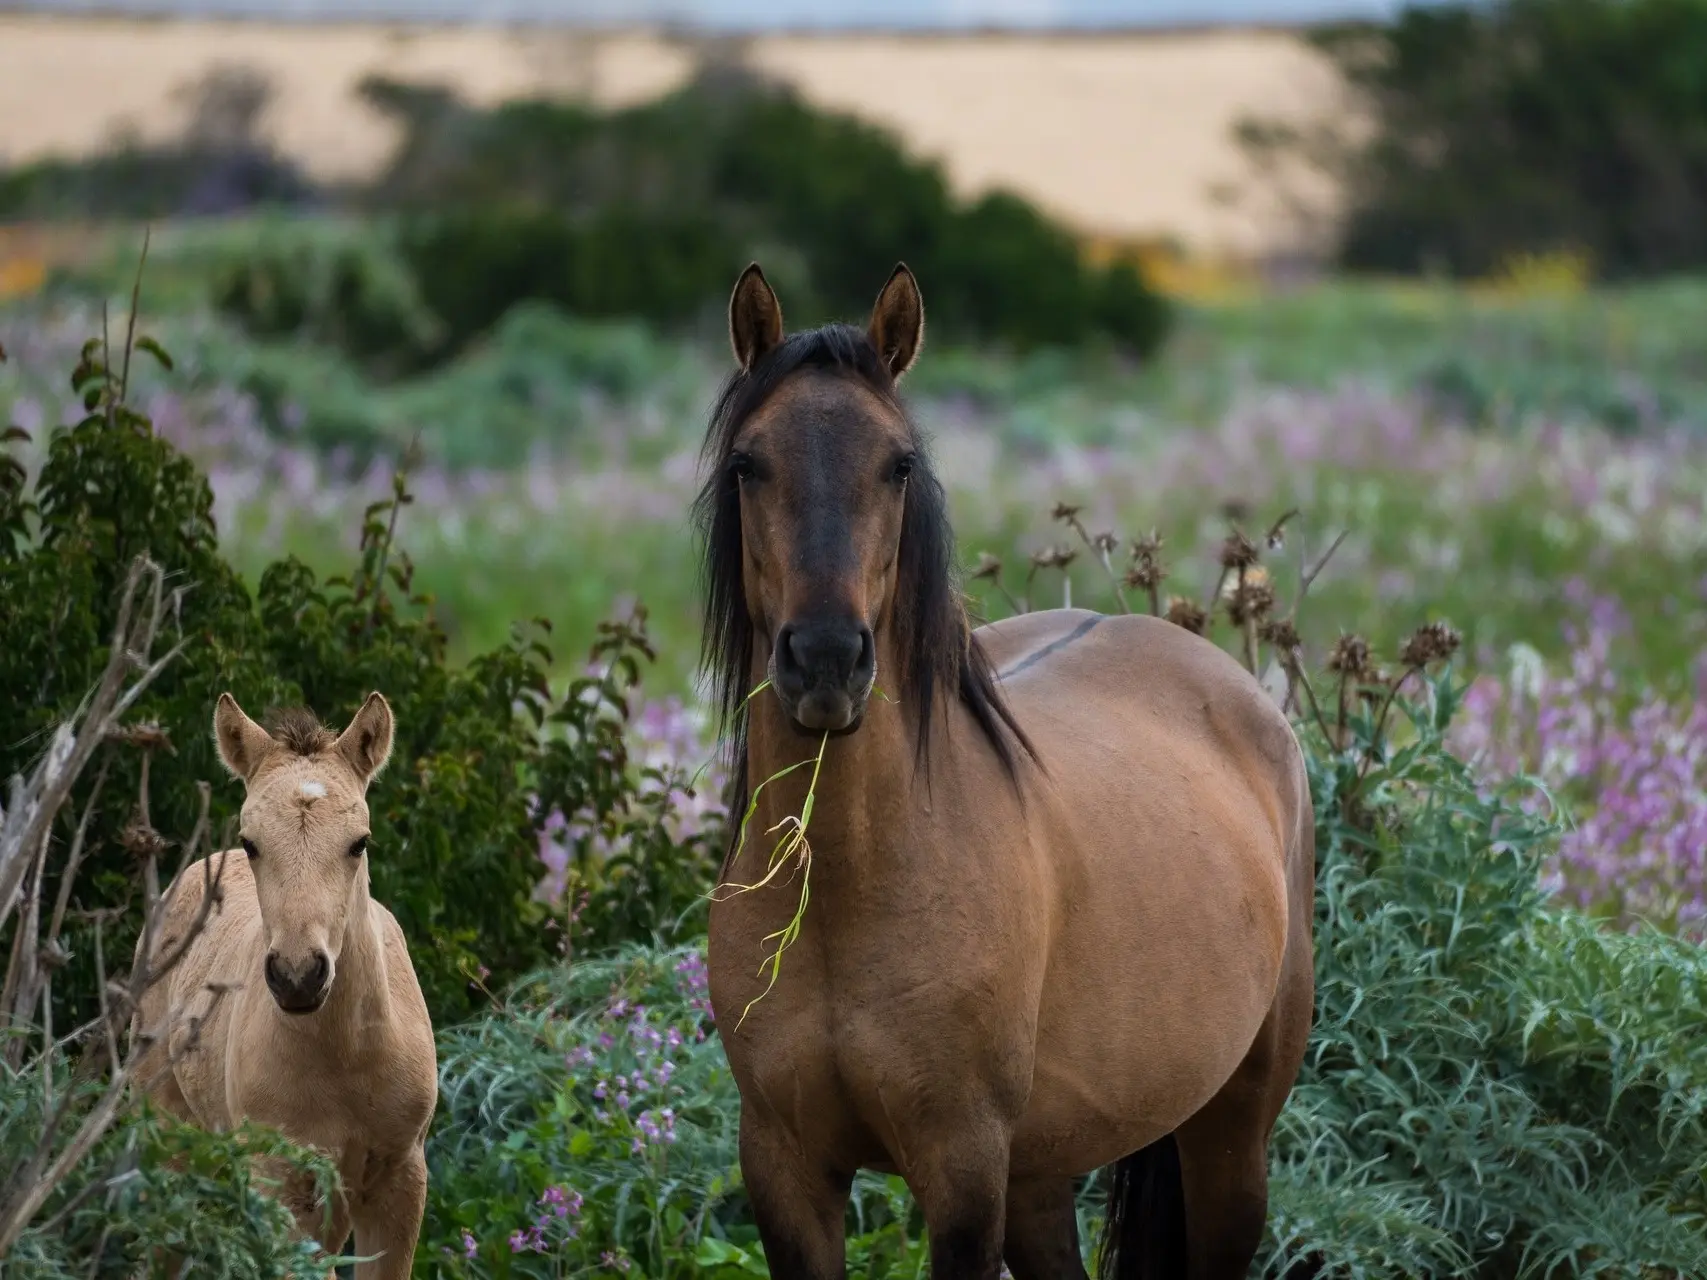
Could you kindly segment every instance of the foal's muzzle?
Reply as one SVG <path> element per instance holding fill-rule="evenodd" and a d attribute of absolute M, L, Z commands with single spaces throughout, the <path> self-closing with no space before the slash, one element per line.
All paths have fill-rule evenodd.
<path fill-rule="evenodd" d="M 871 689 L 875 672 L 875 650 L 872 632 L 863 623 L 852 621 L 811 621 L 784 625 L 778 632 L 773 646 L 771 674 L 776 692 L 789 715 L 801 728 L 815 732 L 837 732 L 857 727 Z"/>
<path fill-rule="evenodd" d="M 264 967 L 266 982 L 279 1008 L 286 1013 L 303 1014 L 314 1012 L 324 1003 L 330 988 L 331 963 L 327 955 L 318 951 L 302 966 L 293 965 L 281 959 L 277 952 L 268 952 Z"/>

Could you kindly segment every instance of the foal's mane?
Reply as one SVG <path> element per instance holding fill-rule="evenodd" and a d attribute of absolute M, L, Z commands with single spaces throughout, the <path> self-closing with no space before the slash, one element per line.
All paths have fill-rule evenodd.
<path fill-rule="evenodd" d="M 991 664 L 970 629 L 953 560 L 954 544 L 943 492 L 919 432 L 898 396 L 895 382 L 866 332 L 847 324 L 834 324 L 791 335 L 747 370 L 734 372 L 725 384 L 712 411 L 702 451 L 709 473 L 693 507 L 703 540 L 704 621 L 701 666 L 711 678 L 735 781 L 731 810 L 739 818 L 747 803 L 746 745 L 755 635 L 744 592 L 739 483 L 729 463 L 734 443 L 743 425 L 789 377 L 803 370 L 829 371 L 864 386 L 897 411 L 912 435 L 916 458 L 907 486 L 892 616 L 901 668 L 893 677 L 900 701 L 918 710 L 916 759 L 928 768 L 929 734 L 938 694 L 953 689 L 1012 778 L 1017 780 L 1017 748 L 1035 759 L 1037 753 L 996 686 Z"/>
<path fill-rule="evenodd" d="M 278 745 L 294 755 L 311 758 L 335 744 L 337 735 L 323 725 L 312 711 L 303 706 L 270 710 L 265 720 L 265 728 Z"/>

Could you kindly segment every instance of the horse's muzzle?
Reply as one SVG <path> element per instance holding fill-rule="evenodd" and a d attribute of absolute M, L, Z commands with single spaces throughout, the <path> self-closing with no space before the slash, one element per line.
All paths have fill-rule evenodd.
<path fill-rule="evenodd" d="M 266 958 L 264 968 L 267 985 L 281 1011 L 292 1014 L 314 1013 L 324 1002 L 329 991 L 331 962 L 324 952 L 317 952 L 307 965 L 299 968 L 282 961 L 276 952 L 270 952 Z"/>
<path fill-rule="evenodd" d="M 838 621 L 810 621 L 781 627 L 772 648 L 771 674 L 774 688 L 785 710 L 800 728 L 816 733 L 849 731 L 859 724 L 875 676 L 875 648 L 872 633 L 863 623 Z"/>

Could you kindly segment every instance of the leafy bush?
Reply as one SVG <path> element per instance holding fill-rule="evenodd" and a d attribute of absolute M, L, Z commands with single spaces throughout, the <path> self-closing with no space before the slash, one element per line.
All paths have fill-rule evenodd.
<path fill-rule="evenodd" d="M 1166 307 L 1130 265 L 1098 270 L 1084 265 L 1070 235 L 1017 196 L 998 192 L 965 206 L 954 201 L 939 165 L 909 156 L 889 133 L 845 115 L 814 109 L 792 93 L 741 75 L 708 74 L 657 102 L 604 115 L 570 103 L 514 102 L 480 113 L 435 94 L 381 81 L 368 85 L 370 98 L 399 116 L 406 135 L 391 168 L 369 196 L 375 208 L 413 210 L 403 244 L 429 302 L 459 339 L 481 332 L 519 298 L 545 299 L 588 315 L 635 314 L 674 324 L 721 309 L 740 258 L 760 251 L 774 263 L 800 320 L 862 314 L 895 261 L 905 258 L 926 282 L 934 325 L 951 339 L 996 341 L 1026 347 L 1104 339 L 1148 356 L 1161 344 L 1169 321 Z"/>
<path fill-rule="evenodd" d="M 150 219 L 227 213 L 265 205 L 308 206 L 318 202 L 318 192 L 295 166 L 264 149 L 248 146 L 214 146 L 191 143 L 158 147 L 130 146 L 83 161 L 45 159 L 0 172 L 0 218 L 47 221 L 76 218 Z"/>
<path fill-rule="evenodd" d="M 7 1275 L 26 1280 L 81 1280 L 88 1276 L 146 1275 L 154 1249 L 169 1249 L 195 1260 L 212 1274 L 255 1280 L 277 1280 L 325 1269 L 329 1260 L 313 1241 L 293 1241 L 294 1220 L 273 1194 L 273 1185 L 250 1161 L 266 1157 L 332 1186 L 337 1175 L 327 1159 L 283 1141 L 276 1133 L 250 1126 L 222 1133 L 205 1133 L 144 1110 L 121 1120 L 82 1160 L 33 1226 L 27 1228 L 5 1257 Z M 35 1073 L 15 1073 L 0 1065 L 0 1167 L 14 1173 L 42 1130 L 42 1091 Z M 86 1097 L 70 1104 L 65 1119 L 74 1123 L 84 1112 Z M 99 1092 L 85 1081 L 82 1094 Z"/>
<path fill-rule="evenodd" d="M 339 348 L 380 376 L 394 376 L 422 365 L 436 354 L 442 343 L 442 328 L 420 298 L 415 278 L 382 237 L 322 228 L 311 223 L 263 223 L 260 232 L 213 265 L 213 304 L 260 338 L 288 337 Z"/>
<path fill-rule="evenodd" d="M 666 815 L 672 790 L 637 800 L 625 733 L 631 693 L 651 655 L 641 615 L 603 627 L 591 654 L 597 669 L 556 694 L 547 683 L 552 658 L 541 631 L 518 630 L 514 643 L 454 667 L 428 599 L 412 592 L 409 557 L 395 544 L 396 523 L 411 499 L 400 477 L 391 496 L 368 510 L 355 572 L 323 581 L 293 558 L 268 567 L 253 594 L 219 554 L 207 482 L 123 400 L 129 356 L 119 366 L 91 342 L 72 381 L 90 410 L 81 422 L 55 432 L 33 485 L 14 465 L 0 500 L 0 710 L 0 777 L 22 769 L 40 749 L 43 733 L 69 715 L 106 662 L 118 587 L 133 555 L 147 553 L 176 585 L 174 622 L 189 649 L 134 705 L 135 719 L 159 726 L 171 750 L 153 753 L 154 822 L 163 830 L 189 831 L 198 811 L 198 783 L 222 779 L 207 724 L 215 698 L 227 687 L 248 707 L 304 703 L 334 722 L 373 689 L 383 689 L 397 713 L 396 763 L 372 790 L 374 895 L 396 913 L 413 945 L 414 962 L 436 1020 L 449 1023 L 475 1006 L 482 982 L 505 983 L 554 955 L 560 938 L 535 895 L 540 827 L 550 812 L 576 816 L 588 833 L 660 856 L 605 868 L 582 859 L 583 884 L 640 936 L 672 937 L 686 904 L 657 886 L 710 863 L 716 825 L 664 846 L 650 832 Z M 88 870 L 72 901 L 75 920 L 134 893 L 138 869 L 118 837 L 132 815 L 120 804 L 106 803 L 92 817 Z M 72 957 L 54 993 L 66 1024 L 87 1020 L 96 998 L 87 922 L 69 927 Z M 116 756 L 108 794 L 134 793 L 140 761 Z M 236 812 L 239 788 L 224 782 L 212 791 L 215 831 Z M 106 937 L 108 954 L 130 954 L 135 920 Z M 78 812 L 89 794 L 86 782 L 72 798 Z"/>
<path fill-rule="evenodd" d="M 741 252 L 729 235 L 703 214 L 630 208 L 605 208 L 586 218 L 572 218 L 559 212 L 497 203 L 416 218 L 406 225 L 401 249 L 434 313 L 445 318 L 450 345 L 458 349 L 493 326 L 520 300 L 548 301 L 579 315 L 595 317 L 643 316 L 658 322 L 679 324 L 719 306 L 718 287 Z"/>
<path fill-rule="evenodd" d="M 428 1146 L 430 1199 L 419 1259 L 422 1274 L 542 1278 L 616 1270 L 667 1280 L 706 1275 L 720 1280 L 768 1275 L 741 1185 L 736 1150 L 739 1098 L 710 1020 L 705 962 L 698 948 L 659 950 L 629 947 L 609 956 L 543 972 L 521 984 L 505 1007 L 441 1037 L 441 1112 Z M 900 1178 L 860 1177 L 849 1213 L 849 1274 L 874 1278 L 924 1274 L 921 1223 Z"/>
<path fill-rule="evenodd" d="M 207 1133 L 144 1110 L 122 1118 L 76 1165 L 61 1188 L 6 1254 L 7 1274 L 31 1280 L 70 1280 L 71 1276 L 144 1274 L 155 1249 L 166 1249 L 194 1259 L 221 1275 L 283 1280 L 329 1262 L 314 1240 L 294 1240 L 295 1221 L 274 1195 L 274 1184 L 255 1161 L 273 1160 L 272 1177 L 287 1170 L 314 1177 L 323 1189 L 335 1185 L 336 1171 L 326 1158 L 284 1141 L 274 1132 L 247 1125 L 225 1133 Z M 41 1082 L 34 1072 L 17 1073 L 0 1065 L 0 1162 L 11 1174 L 20 1169 L 43 1127 Z M 61 1122 L 76 1123 L 99 1090 L 86 1080 L 79 1086 L 62 1077 L 60 1086 L 78 1089 Z"/>
<path fill-rule="evenodd" d="M 1376 127 L 1372 139 L 1342 156 L 1350 182 L 1350 216 L 1340 252 L 1353 268 L 1414 271 L 1435 265 L 1456 273 L 1484 273 L 1525 252 L 1584 251 L 1608 274 L 1661 273 L 1707 264 L 1707 28 L 1707 6 L 1696 0 L 1500 0 L 1492 4 L 1412 5 L 1387 26 L 1329 31 L 1324 44 L 1371 103 Z"/>
<path fill-rule="evenodd" d="M 1707 1187 L 1699 1157 L 1707 1145 L 1707 1049 L 1693 1033 L 1707 1001 L 1707 959 L 1697 946 L 1651 931 L 1624 937 L 1548 900 L 1542 868 L 1559 828 L 1529 812 L 1523 787 L 1492 792 L 1443 743 L 1464 691 L 1448 675 L 1432 681 L 1420 703 L 1400 702 L 1408 732 L 1402 746 L 1386 741 L 1373 715 L 1355 717 L 1350 749 L 1333 751 L 1318 732 L 1306 738 L 1318 821 L 1317 1010 L 1309 1057 L 1275 1135 L 1271 1266 L 1314 1266 L 1321 1275 L 1610 1276 L 1696 1275 L 1707 1269 Z"/>

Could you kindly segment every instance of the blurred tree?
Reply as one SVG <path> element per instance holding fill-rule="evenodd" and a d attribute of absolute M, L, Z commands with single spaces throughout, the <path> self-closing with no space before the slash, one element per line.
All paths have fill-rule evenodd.
<path fill-rule="evenodd" d="M 1414 271 L 1436 266 L 1456 274 L 1488 273 L 1518 254 L 1584 251 L 1606 275 L 1649 274 L 1693 268 L 1707 262 L 1707 0 L 1497 0 L 1493 3 L 1409 7 L 1389 25 L 1329 28 L 1317 38 L 1364 96 L 1376 126 L 1367 142 L 1338 153 L 1350 203 L 1340 254 L 1351 268 Z"/>

